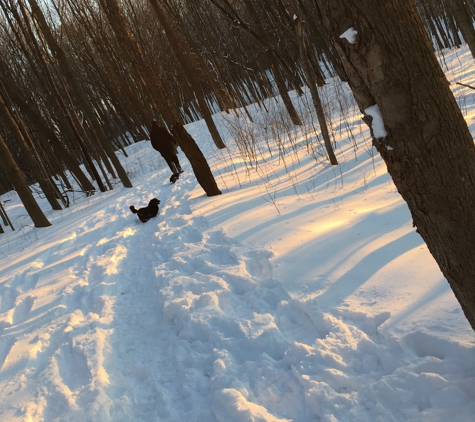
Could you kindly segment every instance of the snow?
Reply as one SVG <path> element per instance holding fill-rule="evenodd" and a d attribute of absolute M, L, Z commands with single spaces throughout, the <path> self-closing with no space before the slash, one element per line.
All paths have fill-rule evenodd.
<path fill-rule="evenodd" d="M 54 226 L 35 230 L 14 192 L 0 197 L 17 231 L 0 235 L 0 416 L 1 421 L 135 422 L 162 421 L 328 421 L 440 421 L 467 422 L 475 420 L 475 337 L 449 286 L 414 228 L 407 208 L 370 143 L 370 135 L 355 106 L 345 116 L 331 94 L 337 81 L 331 81 L 322 91 L 336 138 L 339 167 L 332 166 L 321 156 L 314 132 L 293 132 L 292 140 L 268 149 L 263 139 L 289 133 L 268 124 L 255 106 L 248 107 L 257 122 L 252 125 L 243 114 L 213 116 L 229 148 L 217 152 L 202 120 L 186 127 L 203 149 L 223 194 L 208 198 L 197 183 L 183 152 L 179 155 L 185 171 L 175 185 L 168 184 L 169 170 L 147 141 L 127 147 L 129 158 L 120 157 L 135 186 L 128 190 L 117 184 L 114 190 L 85 198 L 78 193 L 69 209 L 51 212 L 43 199 L 38 199 Z M 465 49 L 444 53 L 449 79 L 473 84 L 473 62 Z M 237 127 L 257 141 L 257 165 L 244 162 L 234 141 Z M 129 210 L 129 205 L 144 206 L 153 196 L 161 200 L 160 215 L 143 225 Z M 475 118 L 474 95 L 470 89 L 452 85 L 473 132 Z M 304 116 L 306 99 L 292 96 Z M 359 138 L 355 147 L 346 129 Z M 267 108 L 276 107 L 271 98 Z"/>
<path fill-rule="evenodd" d="M 365 114 L 372 117 L 372 124 L 371 122 L 373 132 L 373 136 L 377 139 L 383 138 L 387 136 L 387 133 L 385 128 L 383 119 L 378 105 L 376 104 L 369 107 L 364 110 Z M 392 147 L 388 146 L 387 149 L 392 151 Z"/>
<path fill-rule="evenodd" d="M 358 32 L 352 27 L 351 27 L 345 31 L 345 32 L 341 34 L 339 38 L 343 39 L 343 38 L 347 40 L 350 44 L 355 44 L 356 42 L 356 36 Z"/>

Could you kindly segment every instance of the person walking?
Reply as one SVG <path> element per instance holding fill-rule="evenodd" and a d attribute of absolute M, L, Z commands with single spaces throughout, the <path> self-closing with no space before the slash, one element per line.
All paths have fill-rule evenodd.
<path fill-rule="evenodd" d="M 170 180 L 176 181 L 181 173 L 183 172 L 177 154 L 177 143 L 173 137 L 167 129 L 159 125 L 155 119 L 152 123 L 152 128 L 150 134 L 151 146 L 160 153 L 167 163 L 173 174 Z"/>

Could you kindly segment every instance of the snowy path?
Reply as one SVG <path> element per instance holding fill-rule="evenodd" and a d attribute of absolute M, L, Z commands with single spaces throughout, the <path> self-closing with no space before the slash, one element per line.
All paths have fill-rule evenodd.
<path fill-rule="evenodd" d="M 242 246 L 218 227 L 211 227 L 209 220 L 196 212 L 204 198 L 190 200 L 191 178 L 185 175 L 177 185 L 160 185 L 156 175 L 141 189 L 112 194 L 107 203 L 91 206 L 85 219 L 68 232 L 68 223 L 64 223 L 65 238 L 53 245 L 46 240 L 22 259 L 11 263 L 12 281 L 1 285 L 1 293 L 0 382 L 1 408 L 5 420 L 62 421 L 247 421 L 374 420 L 395 421 L 420 420 L 421 411 L 437 406 L 442 421 L 456 404 L 469 421 L 474 411 L 469 390 L 474 378 L 471 348 L 442 340 L 423 332 L 415 332 L 401 339 L 381 334 L 377 329 L 389 316 L 388 312 L 372 316 L 354 310 L 331 312 L 320 308 L 317 299 L 293 299 L 273 275 L 273 253 L 267 249 Z M 131 203 L 146 202 L 155 185 L 160 186 L 158 197 L 162 202 L 160 215 L 144 225 L 126 209 Z"/>

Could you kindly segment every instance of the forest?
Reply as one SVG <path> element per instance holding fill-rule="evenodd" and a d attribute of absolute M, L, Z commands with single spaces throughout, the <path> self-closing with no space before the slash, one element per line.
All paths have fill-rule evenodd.
<path fill-rule="evenodd" d="M 364 122 L 370 127 L 374 147 L 382 157 L 399 193 L 408 205 L 414 225 L 445 275 L 471 324 L 475 330 L 475 294 L 471 286 L 475 265 L 471 252 L 475 226 L 471 211 L 475 205 L 475 150 L 472 137 L 434 51 L 467 44 L 473 56 L 475 52 L 474 2 L 461 0 L 427 1 L 389 0 L 382 3 L 376 0 L 313 0 L 193 0 L 187 1 L 147 0 L 52 0 L 40 4 L 37 0 L 0 0 L 1 19 L 0 92 L 0 159 L 2 166 L 0 193 L 15 189 L 36 228 L 52 225 L 33 196 L 30 186 L 35 184 L 54 211 L 68 207 L 73 189 L 67 173 L 77 182 L 78 190 L 88 195 L 111 190 L 117 182 L 130 189 L 133 185 L 118 157 L 128 143 L 147 139 L 152 119 L 168 127 L 191 165 L 196 178 L 208 197 L 221 194 L 205 156 L 183 125 L 203 118 L 217 149 L 227 148 L 212 117 L 216 113 L 246 113 L 245 106 L 255 102 L 266 113 L 264 99 L 280 96 L 292 127 L 302 126 L 302 119 L 290 98 L 290 90 L 301 96 L 303 86 L 308 87 L 317 119 L 319 137 L 330 165 L 338 166 L 331 131 L 328 127 L 319 89 L 332 76 L 349 85 Z M 243 137 L 240 151 L 252 151 L 252 138 Z M 9 225 L 8 215 L 2 206 L 2 225 Z"/>
<path fill-rule="evenodd" d="M 293 125 L 302 125 L 301 118 L 289 98 L 288 91 L 301 92 L 303 85 L 311 88 L 313 106 L 317 112 L 319 129 L 330 164 L 337 165 L 318 89 L 325 84 L 326 78 L 337 76 L 343 82 L 348 82 L 348 73 L 324 23 L 318 0 L 191 0 L 187 1 L 167 0 L 0 0 L 0 194 L 16 188 L 36 227 L 51 225 L 29 193 L 31 185 L 36 184 L 54 211 L 69 207 L 72 188 L 67 172 L 77 181 L 80 190 L 89 194 L 112 189 L 117 182 L 131 188 L 132 183 L 117 158 L 117 153 L 125 153 L 124 146 L 148 138 L 149 123 L 155 118 L 170 127 L 204 119 L 218 149 L 226 147 L 212 119 L 214 112 L 232 113 L 246 105 L 258 103 L 266 113 L 263 100 L 280 94 Z M 417 0 L 415 7 L 435 49 L 458 47 L 465 40 L 475 52 L 475 37 L 472 21 L 475 11 L 475 2 L 460 0 Z M 212 183 L 208 188 L 206 179 L 204 189 L 211 195 L 219 192 Z M 8 225 L 8 216 L 1 210 L 4 225 Z M 196 156 L 197 147 L 192 145 L 190 155 Z M 194 142 L 188 138 L 181 143 Z"/>
<path fill-rule="evenodd" d="M 475 0 L 0 0 L 0 415 L 7 421 L 290 421 L 300 422 L 321 421 L 474 421 L 475 409 L 475 258 L 475 143 Z M 182 174 L 172 183 L 164 159 L 149 139 L 156 122 L 168 129 L 178 143 Z M 132 210 L 146 206 L 154 197 L 160 203 L 155 216 L 144 224 Z"/>

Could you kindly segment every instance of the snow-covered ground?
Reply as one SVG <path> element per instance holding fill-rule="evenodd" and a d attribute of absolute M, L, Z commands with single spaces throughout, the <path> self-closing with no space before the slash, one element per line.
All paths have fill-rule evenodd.
<path fill-rule="evenodd" d="M 0 421 L 152 422 L 157 421 L 243 422 L 252 421 L 338 422 L 381 421 L 473 422 L 475 418 L 475 337 L 445 279 L 413 227 L 410 214 L 386 172 L 384 164 L 371 148 L 369 134 L 355 110 L 346 110 L 343 92 L 337 100 L 330 85 L 324 90 L 340 165 L 334 168 L 324 161 L 314 133 L 289 132 L 250 107 L 256 123 L 231 115 L 214 116 L 229 148 L 221 152 L 214 148 L 203 121 L 186 126 L 205 152 L 223 194 L 209 198 L 200 188 L 182 152 L 185 173 L 175 185 L 168 184 L 169 169 L 146 140 L 128 147 L 129 158 L 120 156 L 135 185 L 132 189 L 121 188 L 87 198 L 77 196 L 69 210 L 51 211 L 40 201 L 53 227 L 35 230 L 14 192 L 0 197 L 17 231 L 0 235 Z M 444 64 L 449 81 L 475 85 L 475 68 L 466 48 L 445 54 Z M 454 91 L 473 133 L 475 118 L 475 91 L 453 84 Z M 153 196 L 161 200 L 161 214 L 143 225 L 129 210 L 129 205 L 144 206 Z M 243 161 L 233 140 L 243 136 L 256 140 L 255 166 Z M 304 116 L 308 99 L 294 98 Z M 281 142 L 267 147 L 266 140 L 278 136 Z M 317 120 L 306 114 L 307 130 Z"/>

